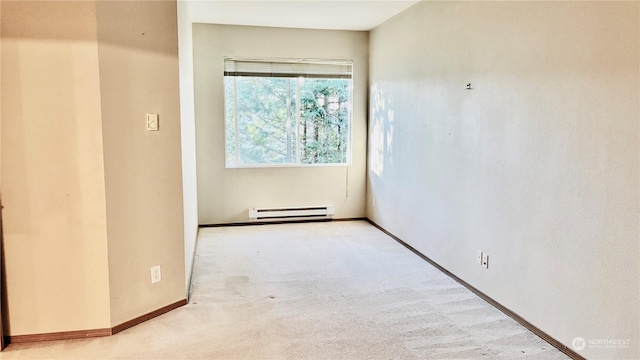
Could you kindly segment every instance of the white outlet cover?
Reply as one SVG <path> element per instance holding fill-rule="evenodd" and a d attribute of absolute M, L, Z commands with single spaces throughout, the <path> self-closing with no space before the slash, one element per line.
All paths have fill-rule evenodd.
<path fill-rule="evenodd" d="M 151 267 L 151 281 L 152 285 L 154 283 L 160 282 L 162 278 L 160 265 L 155 266 Z"/>

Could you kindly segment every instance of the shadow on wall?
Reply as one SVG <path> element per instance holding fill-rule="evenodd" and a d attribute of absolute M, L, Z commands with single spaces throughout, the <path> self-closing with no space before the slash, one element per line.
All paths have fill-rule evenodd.
<path fill-rule="evenodd" d="M 385 164 L 389 165 L 393 163 L 393 152 L 394 112 L 392 108 L 393 100 L 393 96 L 385 94 L 380 88 L 376 82 L 371 86 L 370 93 L 371 99 L 370 112 L 371 116 L 370 135 L 370 153 L 369 157 L 370 171 L 382 180 L 385 167 Z"/>
<path fill-rule="evenodd" d="M 2 4 L 7 13 L 15 14 L 21 18 L 23 23 L 38 23 L 40 26 L 24 27 L 17 32 L 10 28 L 5 29 L 3 33 L 5 39 L 15 39 L 44 40 L 56 42 L 66 41 L 95 43 L 96 39 L 90 31 L 69 31 L 69 26 L 60 26 L 60 16 L 53 15 L 72 12 L 76 13 L 80 12 L 87 19 L 98 16 L 99 40 L 100 44 L 107 44 L 151 52 L 169 54 L 177 57 L 177 50 L 176 41 L 173 37 L 168 38 L 164 32 L 153 31 L 153 23 L 158 21 L 158 18 L 139 19 L 135 21 L 105 21 L 114 10 L 126 8 L 126 12 L 130 13 L 149 5 L 144 1 L 113 2 L 99 3 L 95 7 L 89 6 L 79 8 L 71 2 L 67 3 L 63 2 L 35 2 L 27 6 L 22 1 L 7 1 Z M 165 18 L 161 20 L 167 22 L 172 21 L 177 28 L 177 18 Z M 44 13 L 53 16 L 39 16 Z M 39 9 L 31 12 L 31 7 Z M 8 23 L 7 27 L 13 25 Z"/>

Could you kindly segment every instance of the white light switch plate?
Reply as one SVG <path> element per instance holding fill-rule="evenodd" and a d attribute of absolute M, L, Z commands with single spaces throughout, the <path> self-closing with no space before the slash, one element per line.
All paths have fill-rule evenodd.
<path fill-rule="evenodd" d="M 146 117 L 147 122 L 146 123 L 146 130 L 149 131 L 159 131 L 158 114 L 147 114 Z"/>

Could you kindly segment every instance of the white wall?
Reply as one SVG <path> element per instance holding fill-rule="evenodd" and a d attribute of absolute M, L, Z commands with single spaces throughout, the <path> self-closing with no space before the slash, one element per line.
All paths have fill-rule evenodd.
<path fill-rule="evenodd" d="M 639 4 L 635 2 L 422 2 L 374 30 L 370 36 L 370 100 L 368 192 L 367 217 L 569 347 L 574 337 L 630 340 L 629 348 L 599 349 L 590 346 L 578 353 L 590 358 L 640 358 L 639 249 Z M 490 269 L 486 270 L 475 263 L 477 249 L 490 253 Z M 474 90 L 463 90 L 470 81 Z"/>
<path fill-rule="evenodd" d="M 183 190 L 185 254 L 185 291 L 188 297 L 191 276 L 196 248 L 196 243 L 198 228 L 196 162 L 194 100 L 193 48 L 192 33 L 192 22 L 187 1 L 177 1 L 179 61 L 180 100 L 181 135 L 182 153 L 182 174 Z"/>
<path fill-rule="evenodd" d="M 195 100 L 198 198 L 199 218 L 200 224 L 248 222 L 247 208 L 266 206 L 291 206 L 329 204 L 336 205 L 336 218 L 362 217 L 365 213 L 366 159 L 366 124 L 368 32 L 308 30 L 200 24 L 193 24 L 194 52 Z M 223 89 L 223 56 L 318 58 L 345 58 L 354 59 L 353 165 L 348 167 L 342 166 L 283 168 L 225 169 Z"/>

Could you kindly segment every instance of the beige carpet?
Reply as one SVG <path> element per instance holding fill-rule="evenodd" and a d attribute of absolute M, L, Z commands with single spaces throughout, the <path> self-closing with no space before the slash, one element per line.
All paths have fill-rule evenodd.
<path fill-rule="evenodd" d="M 462 359 L 568 359 L 563 354 L 364 221 L 215 228 L 201 229 L 194 272 L 190 304 L 111 337 L 46 343 L 12 345 L 0 355 L 0 359 L 96 358 L 101 359 Z"/>

